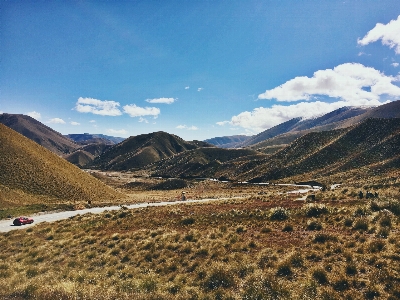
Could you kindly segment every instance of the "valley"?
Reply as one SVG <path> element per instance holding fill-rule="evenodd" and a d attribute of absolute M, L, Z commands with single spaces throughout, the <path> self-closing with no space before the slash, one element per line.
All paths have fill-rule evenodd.
<path fill-rule="evenodd" d="M 357 110 L 343 109 L 314 121 L 295 120 L 254 137 L 216 138 L 216 142 L 230 146 L 224 149 L 205 141 L 187 141 L 165 132 L 157 132 L 131 137 L 122 141 L 101 135 L 73 135 L 74 141 L 24 117 L 6 115 L 0 119 L 14 128 L 0 124 L 0 287 L 0 299 L 288 299 L 398 299 L 400 295 L 399 283 L 400 223 L 400 116 L 396 112 L 400 103 L 396 102 L 375 109 Z M 19 227 L 11 226 L 13 218 L 20 215 L 32 215 L 36 223 Z M 245 147 L 235 148 L 235 143 L 248 143 Z M 31 130 L 20 130 L 27 125 Z M 51 146 L 46 142 L 51 135 Z M 25 136 L 16 130 L 30 134 Z"/>

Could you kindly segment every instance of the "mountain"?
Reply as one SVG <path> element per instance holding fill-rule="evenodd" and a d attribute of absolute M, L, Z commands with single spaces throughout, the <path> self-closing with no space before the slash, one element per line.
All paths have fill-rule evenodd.
<path fill-rule="evenodd" d="M 54 130 L 31 117 L 25 115 L 19 114 L 10 114 L 4 113 L 0 115 L 0 122 L 6 126 L 16 131 L 33 141 L 44 147 L 57 155 L 62 156 L 73 152 L 80 147 L 80 146 L 75 143 Z"/>
<path fill-rule="evenodd" d="M 172 156 L 184 151 L 190 150 L 205 146 L 212 147 L 214 146 L 200 141 L 187 142 L 177 136 L 160 131 L 148 134 L 144 134 L 132 137 L 129 138 L 118 144 L 113 146 L 94 160 L 88 167 L 106 170 L 126 170 L 140 168 L 147 165 Z"/>
<path fill-rule="evenodd" d="M 73 200 L 86 201 L 99 201 L 113 199 L 124 196 L 117 192 L 52 152 L 4 125 L 0 123 L 0 184 L 1 196 L 0 200 L 4 203 L 12 204 L 14 198 L 24 199 L 24 204 L 29 204 L 26 202 L 49 201 L 55 199 L 69 201 Z"/>
<path fill-rule="evenodd" d="M 395 101 L 376 107 L 344 107 L 322 116 L 318 118 L 312 119 L 302 120 L 295 124 L 286 132 L 284 132 L 269 138 L 266 134 L 270 130 L 260 133 L 259 136 L 263 135 L 267 138 L 257 143 L 249 143 L 239 146 L 246 146 L 265 153 L 271 154 L 283 148 L 300 137 L 311 132 L 317 132 L 326 131 L 349 127 L 359 123 L 369 118 L 400 118 L 400 101 Z M 284 123 L 277 126 L 280 127 Z"/>
<path fill-rule="evenodd" d="M 231 136 L 217 137 L 205 140 L 205 142 L 212 144 L 218 147 L 225 148 L 233 148 L 237 145 L 244 142 L 250 138 L 249 136 L 241 135 L 233 135 L 235 136 Z"/>
<path fill-rule="evenodd" d="M 86 133 L 82 134 L 69 134 L 64 136 L 72 140 L 77 143 L 85 145 L 89 144 L 104 143 L 102 144 L 112 145 L 117 144 L 126 139 L 121 137 L 116 137 L 100 134 L 93 134 Z"/>
<path fill-rule="evenodd" d="M 347 107 L 343 107 L 317 118 L 309 119 L 295 118 L 271 128 L 255 136 L 244 143 L 237 145 L 241 147 L 250 147 L 254 149 L 266 147 L 274 145 L 285 145 L 293 141 L 300 136 L 312 131 L 332 130 L 336 128 L 338 122 L 349 119 L 362 114 L 371 109 L 372 108 Z M 275 143 L 261 144 L 267 141 L 280 136 L 284 136 L 284 139 L 278 138 Z"/>
<path fill-rule="evenodd" d="M 146 170 L 154 176 L 187 178 L 194 177 L 219 178 L 241 181 L 260 182 L 281 181 L 297 182 L 317 179 L 323 181 L 332 178 L 339 182 L 350 179 L 371 178 L 390 176 L 400 170 L 400 118 L 383 119 L 371 118 L 349 127 L 327 131 L 311 132 L 300 137 L 281 150 L 272 155 L 267 155 L 247 148 L 235 149 L 209 148 L 202 148 L 185 151 L 147 166 Z"/>

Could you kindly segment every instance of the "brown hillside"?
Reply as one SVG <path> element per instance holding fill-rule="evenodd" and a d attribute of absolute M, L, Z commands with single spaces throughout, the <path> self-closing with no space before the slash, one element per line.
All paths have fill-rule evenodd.
<path fill-rule="evenodd" d="M 94 160 L 90 167 L 105 170 L 128 170 L 137 168 L 141 168 L 145 166 L 188 150 L 199 148 L 198 143 L 204 147 L 205 143 L 196 141 L 190 142 L 185 141 L 179 137 L 163 132 L 154 132 L 156 133 L 144 134 L 129 138 L 114 146 Z"/>
<path fill-rule="evenodd" d="M 63 159 L 41 146 L 0 123 L 0 186 L 3 191 L 7 191 L 7 195 L 14 194 L 26 194 L 25 201 L 36 201 L 37 199 L 78 200 L 89 201 L 110 200 L 118 197 L 122 197 L 122 195 Z"/>
<path fill-rule="evenodd" d="M 400 156 L 400 118 L 395 118 L 391 119 L 367 119 L 362 123 L 346 129 L 324 132 L 310 133 L 300 138 L 290 145 L 272 156 L 267 161 L 261 162 L 259 166 L 250 172 L 254 175 L 258 174 L 256 181 L 267 181 L 291 177 L 300 175 L 308 177 L 318 177 L 330 176 L 339 173 L 351 172 L 365 168 L 374 168 L 376 171 L 376 175 L 382 175 L 387 171 L 394 168 L 400 168 L 395 163 Z"/>
<path fill-rule="evenodd" d="M 58 155 L 62 156 L 73 152 L 80 147 L 80 146 L 75 143 L 71 140 L 65 137 L 61 134 L 31 117 L 25 115 L 19 114 L 10 114 L 4 113 L 0 115 L 0 123 L 1 123 L 10 128 L 21 134 L 31 140 L 41 145 L 52 152 Z"/>

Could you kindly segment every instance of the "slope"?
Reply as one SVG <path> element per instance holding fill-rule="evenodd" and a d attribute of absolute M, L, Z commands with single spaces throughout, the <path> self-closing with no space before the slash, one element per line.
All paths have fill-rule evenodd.
<path fill-rule="evenodd" d="M 80 147 L 71 140 L 65 137 L 61 134 L 55 131 L 49 127 L 34 119 L 28 116 L 19 114 L 10 114 L 4 113 L 0 115 L 0 122 L 6 126 L 16 131 L 33 141 L 44 147 L 54 153 L 61 156 L 67 154 L 71 153 Z"/>
<path fill-rule="evenodd" d="M 202 142 L 195 141 L 191 142 L 187 142 L 179 137 L 161 131 L 148 134 L 144 134 L 129 138 L 118 144 L 113 146 L 93 161 L 88 167 L 105 170 L 127 170 L 140 168 L 163 159 L 184 151 L 195 149 L 200 147 L 198 145 L 205 146 L 203 145 L 213 146 Z"/>
<path fill-rule="evenodd" d="M 400 167 L 392 162 L 397 162 L 400 156 L 400 118 L 394 118 L 392 119 L 368 119 L 361 123 L 346 129 L 324 132 L 320 132 L 310 133 L 300 138 L 290 145 L 269 158 L 268 161 L 260 162 L 259 166 L 253 169 L 249 175 L 254 176 L 252 181 L 267 181 L 291 177 L 301 175 L 310 178 L 318 176 L 321 177 L 357 170 L 356 169 L 380 166 L 379 171 L 382 174 L 389 169 Z"/>
<path fill-rule="evenodd" d="M 33 201 L 72 200 L 95 201 L 108 200 L 123 197 L 123 195 L 117 192 L 83 171 L 41 146 L 2 124 L 0 124 L 0 186 L 3 196 L 12 192 L 25 195 L 26 201 L 35 202 Z M 2 198 L 2 200 L 12 201 L 12 199 L 6 199 Z"/>

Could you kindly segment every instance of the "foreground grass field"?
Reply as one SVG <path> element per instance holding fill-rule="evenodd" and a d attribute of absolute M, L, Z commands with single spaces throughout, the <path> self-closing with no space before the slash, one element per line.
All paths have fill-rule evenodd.
<path fill-rule="evenodd" d="M 270 195 L 264 195 L 259 197 L 253 196 L 240 200 L 217 201 L 206 204 L 184 204 L 172 207 L 156 207 L 134 210 L 123 209 L 98 215 L 90 214 L 0 235 L 0 299 L 400 299 L 400 242 L 399 229 L 400 203 L 398 198 L 384 198 L 369 200 L 348 197 L 340 200 L 321 200 L 317 203 L 306 203 L 289 199 L 278 199 Z"/>

